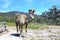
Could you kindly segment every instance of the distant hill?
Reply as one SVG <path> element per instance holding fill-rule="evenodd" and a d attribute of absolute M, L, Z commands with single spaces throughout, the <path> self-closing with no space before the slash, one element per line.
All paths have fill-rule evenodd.
<path fill-rule="evenodd" d="M 16 11 L 9 11 L 11 12 L 7 12 L 3 13 L 5 12 L 0 12 L 0 18 L 2 16 L 7 17 L 14 18 L 16 14 L 24 14 L 28 16 L 29 16 L 29 14 L 24 12 Z M 40 18 L 42 16 L 34 14 L 35 18 Z"/>

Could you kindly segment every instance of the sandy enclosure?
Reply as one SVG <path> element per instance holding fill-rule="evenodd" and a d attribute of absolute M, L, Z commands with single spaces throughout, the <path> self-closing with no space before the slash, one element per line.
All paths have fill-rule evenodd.
<path fill-rule="evenodd" d="M 7 28 L 9 32 L 7 34 L 5 31 L 4 35 L 2 35 L 0 36 L 0 40 L 60 40 L 60 28 L 54 27 L 56 28 L 52 28 L 52 25 L 49 29 L 45 29 L 41 30 L 40 29 L 38 30 L 28 29 L 27 34 L 26 36 L 25 31 L 23 28 L 23 33 L 21 34 L 25 37 L 19 37 L 16 33 L 16 28 L 14 27 L 7 27 Z M 59 27 L 59 26 L 58 25 L 58 27 Z"/>

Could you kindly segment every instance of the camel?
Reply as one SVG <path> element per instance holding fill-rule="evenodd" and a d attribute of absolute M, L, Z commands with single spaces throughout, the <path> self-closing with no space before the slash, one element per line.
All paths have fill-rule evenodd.
<path fill-rule="evenodd" d="M 30 23 L 34 18 L 34 14 L 35 10 L 34 9 L 30 9 L 28 12 L 29 14 L 29 18 L 27 15 L 21 14 L 16 14 L 16 23 L 17 35 L 18 33 L 18 28 L 20 30 L 20 34 L 19 34 L 20 36 L 23 30 L 23 25 L 25 25 L 25 31 L 27 34 L 27 29 L 28 23 Z"/>

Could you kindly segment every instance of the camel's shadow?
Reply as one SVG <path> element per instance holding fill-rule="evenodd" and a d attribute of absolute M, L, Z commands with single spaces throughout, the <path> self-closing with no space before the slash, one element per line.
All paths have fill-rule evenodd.
<path fill-rule="evenodd" d="M 12 34 L 10 35 L 12 36 L 19 37 L 21 35 L 19 34 L 14 33 Z M 23 34 L 21 37 L 25 37 Z"/>
<path fill-rule="evenodd" d="M 13 34 L 10 35 L 12 36 L 19 37 L 19 34 L 17 34 L 13 33 Z"/>

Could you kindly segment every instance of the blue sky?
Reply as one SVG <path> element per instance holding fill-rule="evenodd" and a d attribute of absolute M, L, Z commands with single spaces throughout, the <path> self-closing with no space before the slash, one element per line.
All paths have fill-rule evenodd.
<path fill-rule="evenodd" d="M 4 12 L 13 11 L 17 11 L 28 12 L 28 9 L 35 9 L 36 10 L 35 14 L 41 15 L 40 14 L 45 11 L 46 11 L 54 5 L 59 6 L 60 6 L 60 0 L 0 0 L 0 11 Z"/>

